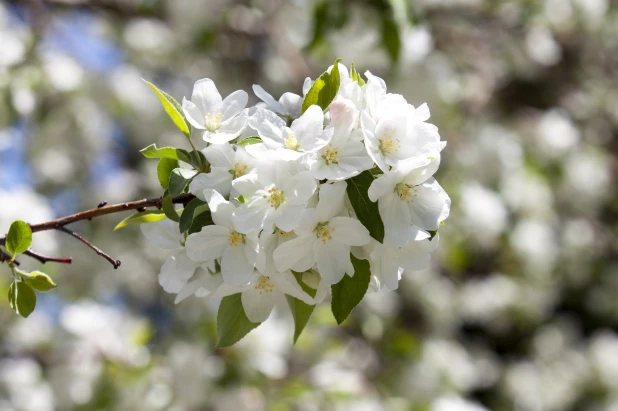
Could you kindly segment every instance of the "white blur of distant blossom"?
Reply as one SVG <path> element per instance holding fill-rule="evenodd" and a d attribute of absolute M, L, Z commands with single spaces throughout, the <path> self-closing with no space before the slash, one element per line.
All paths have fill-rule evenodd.
<path fill-rule="evenodd" d="M 53 212 L 46 198 L 25 187 L 21 187 L 13 190 L 7 191 L 0 189 L 0 233 L 7 233 L 11 224 L 16 220 L 21 220 L 30 223 L 40 223 L 54 219 Z M 52 231 L 45 231 L 33 236 L 32 248 L 39 252 L 46 254 L 52 254 L 56 251 L 57 245 L 56 237 Z"/>
<path fill-rule="evenodd" d="M 385 228 L 385 240 L 375 257 L 384 263 L 372 263 L 374 278 L 395 290 L 403 270 L 415 271 L 425 269 L 439 240 L 430 243 L 428 230 L 437 230 L 450 213 L 450 198 L 433 177 L 439 166 L 440 153 L 447 143 L 441 141 L 437 127 L 429 123 L 430 113 L 426 103 L 414 108 L 402 95 L 389 93 L 384 80 L 366 71 L 367 83 L 361 86 L 352 79 L 346 67 L 339 63 L 341 83 L 337 96 L 326 110 L 314 104 L 302 112 L 300 95 L 286 93 L 277 101 L 260 86 L 254 85 L 254 92 L 263 101 L 256 107 L 246 108 L 247 94 L 238 90 L 223 100 L 211 79 L 197 80 L 191 100 L 183 100 L 183 108 L 188 120 L 210 144 L 203 152 L 212 165 L 211 170 L 194 178 L 189 191 L 209 203 L 214 223 L 184 238 L 173 229 L 175 254 L 186 248 L 186 256 L 197 264 L 213 259 L 221 272 L 203 273 L 187 284 L 194 265 L 174 268 L 169 262 L 165 264 L 166 292 L 178 293 L 181 285 L 188 285 L 178 296 L 178 302 L 192 294 L 194 289 L 205 288 L 199 295 L 224 296 L 241 292 L 247 317 L 262 320 L 267 317 L 276 295 L 281 292 L 300 298 L 299 287 L 289 270 L 302 272 L 313 269 L 318 277 L 313 282 L 321 290 L 315 301 L 302 293 L 303 301 L 310 303 L 322 301 L 330 284 L 338 283 L 345 275 L 353 276 L 355 270 L 349 253 L 353 251 L 367 259 L 377 248 L 372 242 L 369 230 L 359 220 L 347 194 L 351 178 L 370 169 L 378 173 L 368 193 L 370 201 L 377 202 Z M 253 135 L 262 138 L 258 143 L 243 145 L 236 139 Z M 248 290 L 259 300 L 268 304 L 249 304 Z M 301 93 L 305 95 L 313 82 L 307 80 Z M 277 243 L 263 240 L 276 234 Z M 503 218 L 500 213 L 491 220 L 495 223 Z"/>

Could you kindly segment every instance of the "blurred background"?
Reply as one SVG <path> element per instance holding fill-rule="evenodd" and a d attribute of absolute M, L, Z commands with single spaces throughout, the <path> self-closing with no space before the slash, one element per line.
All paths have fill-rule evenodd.
<path fill-rule="evenodd" d="M 153 161 L 144 160 L 137 151 L 149 144 L 184 146 L 186 142 L 141 78 L 148 79 L 178 99 L 190 95 L 194 80 L 211 77 L 224 96 L 239 88 L 249 91 L 256 82 L 278 98 L 285 90 L 299 93 L 305 76 L 316 77 L 338 57 L 384 78 L 391 92 L 403 94 L 411 104 L 428 103 L 443 140 L 448 141 L 437 177 L 454 201 L 430 270 L 405 274 L 398 291 L 370 294 L 343 326 L 337 328 L 328 304 L 319 305 L 298 343 L 292 347 L 293 323 L 285 305 L 233 349 L 214 350 L 216 305 L 193 297 L 176 306 L 156 281 L 164 256 L 143 238 L 135 225 L 113 234 L 112 229 L 124 214 L 72 226 L 123 263 L 117 271 L 74 239 L 48 232 L 35 235 L 34 249 L 51 255 L 75 257 L 73 265 L 46 264 L 44 268 L 60 286 L 39 296 L 37 309 L 27 320 L 15 315 L 0 297 L 0 410 L 39 411 L 66 410 L 319 410 L 502 411 L 618 410 L 618 22 L 617 0 L 361 0 L 304 1 L 300 0 L 49 0 L 0 2 L 0 233 L 16 218 L 35 223 L 94 207 L 103 200 L 111 203 L 161 195 Z M 11 272 L 0 267 L 0 295 L 5 295 Z M 31 269 L 40 267 L 35 260 L 21 259 Z"/>

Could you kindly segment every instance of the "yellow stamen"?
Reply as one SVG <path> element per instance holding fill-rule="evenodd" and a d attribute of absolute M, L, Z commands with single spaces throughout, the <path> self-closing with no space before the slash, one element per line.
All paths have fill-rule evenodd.
<path fill-rule="evenodd" d="M 236 163 L 230 173 L 234 175 L 235 178 L 238 178 L 247 174 L 248 169 L 248 165 L 244 164 Z"/>
<path fill-rule="evenodd" d="M 414 185 L 403 183 L 405 182 L 399 182 L 395 187 L 394 192 L 397 194 L 401 201 L 405 201 L 409 204 L 413 203 L 414 200 L 410 198 L 411 196 L 416 197 L 418 190 Z"/>
<path fill-rule="evenodd" d="M 223 119 L 223 114 L 221 113 L 217 113 L 214 115 L 210 114 L 212 113 L 207 113 L 205 117 L 205 121 L 204 125 L 206 129 L 210 132 L 213 132 L 217 131 L 220 127 Z"/>
<path fill-rule="evenodd" d="M 275 187 L 273 187 L 268 190 L 268 194 L 264 194 L 263 197 L 264 198 L 268 199 L 268 202 L 270 206 L 276 209 L 284 203 L 285 203 L 286 199 L 286 198 L 283 191 L 279 190 Z"/>
<path fill-rule="evenodd" d="M 332 240 L 332 232 L 335 231 L 335 228 L 328 225 L 328 222 L 323 222 L 317 224 L 314 230 L 314 234 L 315 233 L 317 238 L 321 240 L 325 245 L 328 240 Z"/>
<path fill-rule="evenodd" d="M 298 142 L 293 131 L 288 131 L 288 137 L 284 139 L 284 144 L 286 148 L 291 150 L 298 151 L 299 147 Z"/>
<path fill-rule="evenodd" d="M 232 246 L 237 247 L 242 244 L 245 244 L 245 235 L 241 234 L 234 230 L 230 230 L 230 235 L 228 239 L 229 246 Z"/>
<path fill-rule="evenodd" d="M 275 285 L 271 282 L 267 276 L 261 276 L 256 283 L 255 288 L 258 292 L 260 294 L 273 292 L 275 288 Z"/>
<path fill-rule="evenodd" d="M 385 134 L 383 139 L 381 141 L 380 139 L 379 148 L 383 155 L 394 153 L 398 151 L 400 147 L 400 140 L 398 139 L 393 139 L 393 137 L 392 136 L 388 136 Z"/>
<path fill-rule="evenodd" d="M 327 165 L 334 164 L 338 164 L 339 160 L 338 154 L 339 150 L 338 147 L 332 147 L 330 143 L 326 148 L 325 152 L 322 156 Z"/>

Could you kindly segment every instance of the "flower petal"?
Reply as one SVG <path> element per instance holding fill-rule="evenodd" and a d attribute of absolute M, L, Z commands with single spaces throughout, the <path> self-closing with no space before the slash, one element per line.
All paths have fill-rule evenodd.
<path fill-rule="evenodd" d="M 234 227 L 232 221 L 232 215 L 236 208 L 234 205 L 229 202 L 218 192 L 212 189 L 207 189 L 203 191 L 205 201 L 207 202 L 211 211 L 213 222 L 217 225 L 231 229 Z"/>
<path fill-rule="evenodd" d="M 248 100 L 248 95 L 245 91 L 241 90 L 237 90 L 229 95 L 222 101 L 221 105 L 220 112 L 225 120 L 229 119 L 237 115 L 244 110 L 247 104 Z"/>
<path fill-rule="evenodd" d="M 183 97 L 182 108 L 186 118 L 189 122 L 194 127 L 198 129 L 205 129 L 204 123 L 205 119 L 205 115 L 197 105 Z"/>
<path fill-rule="evenodd" d="M 307 294 L 301 287 L 296 279 L 292 273 L 286 270 L 285 272 L 272 275 L 269 277 L 271 282 L 276 286 L 277 290 L 287 295 L 289 295 L 302 301 L 310 305 L 316 304 L 312 297 Z"/>
<path fill-rule="evenodd" d="M 193 275 L 199 264 L 189 259 L 185 251 L 181 250 L 169 256 L 161 268 L 158 278 L 160 284 L 165 291 L 169 293 L 177 293 L 185 286 L 187 282 Z"/>
<path fill-rule="evenodd" d="M 447 218 L 450 212 L 451 201 L 448 195 L 438 183 L 435 179 L 431 178 L 425 183 L 415 187 L 417 194 L 410 206 L 410 211 L 411 221 L 420 228 L 426 230 L 435 230 L 439 228 L 439 223 Z"/>
<path fill-rule="evenodd" d="M 260 323 L 266 320 L 270 315 L 276 301 L 275 296 L 276 296 L 274 288 L 270 289 L 267 288 L 263 289 L 257 288 L 264 284 L 258 280 L 251 289 L 242 292 L 241 299 L 244 311 L 249 321 L 256 323 Z M 270 282 L 267 278 L 265 281 Z"/>
<path fill-rule="evenodd" d="M 214 167 L 225 167 L 229 169 L 233 168 L 235 161 L 235 152 L 232 146 L 228 143 L 224 144 L 211 145 L 203 149 L 202 152 L 210 164 Z"/>
<path fill-rule="evenodd" d="M 329 284 L 336 284 L 342 279 L 349 267 L 350 261 L 350 249 L 345 244 L 333 240 L 324 242 L 320 241 L 315 241 L 313 245 L 313 250 L 318 269 L 324 281 Z"/>
<path fill-rule="evenodd" d="M 240 286 L 247 283 L 251 278 L 254 268 L 253 264 L 250 264 L 246 256 L 244 247 L 240 246 L 229 246 L 223 253 L 221 260 L 221 270 L 224 282 L 227 284 L 234 286 Z"/>
<path fill-rule="evenodd" d="M 313 234 L 308 234 L 306 235 L 302 235 L 296 238 L 281 244 L 277 248 L 273 253 L 273 257 L 275 265 L 278 271 L 281 272 L 288 270 L 295 266 L 297 263 L 306 259 L 308 255 L 312 255 L 312 245 L 316 238 Z"/>
<path fill-rule="evenodd" d="M 358 220 L 348 217 L 333 217 L 329 223 L 329 227 L 332 227 L 331 234 L 334 241 L 337 241 L 350 246 L 361 246 L 371 243 L 371 237 L 366 227 Z"/>
<path fill-rule="evenodd" d="M 178 223 L 168 219 L 164 219 L 153 223 L 141 224 L 140 227 L 142 232 L 148 241 L 160 248 L 170 250 L 174 250 L 181 247 L 182 235 L 179 231 L 178 227 Z"/>
<path fill-rule="evenodd" d="M 198 107 L 204 115 L 208 113 L 216 113 L 221 105 L 222 99 L 214 83 L 211 79 L 205 78 L 197 81 L 194 85 L 191 101 Z M 203 117 L 202 122 L 203 124 Z"/>
<path fill-rule="evenodd" d="M 210 225 L 202 228 L 200 232 L 189 235 L 185 243 L 186 251 L 190 259 L 197 262 L 203 262 L 215 259 L 221 257 L 226 249 L 229 247 L 229 242 L 230 230 L 222 226 Z"/>
<path fill-rule="evenodd" d="M 213 189 L 225 196 L 230 195 L 230 188 L 233 177 L 226 168 L 220 167 L 213 167 L 210 173 L 202 173 L 197 175 L 191 182 L 189 186 L 190 192 L 203 201 L 207 201 L 204 195 L 204 190 Z M 209 147 L 215 147 L 214 145 Z"/>
<path fill-rule="evenodd" d="M 347 184 L 344 180 L 339 182 L 322 184 L 319 191 L 319 201 L 316 207 L 318 221 L 323 222 L 327 221 L 339 214 L 339 213 L 343 207 Z"/>
<path fill-rule="evenodd" d="M 410 208 L 406 201 L 402 201 L 396 194 L 390 194 L 380 198 L 378 202 L 379 213 L 384 225 L 385 231 L 384 244 L 393 247 L 398 247 L 404 244 L 411 239 L 412 231 L 410 213 Z"/>

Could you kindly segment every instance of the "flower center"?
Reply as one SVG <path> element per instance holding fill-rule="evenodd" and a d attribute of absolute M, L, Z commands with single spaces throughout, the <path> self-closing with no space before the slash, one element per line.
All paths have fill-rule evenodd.
<path fill-rule="evenodd" d="M 275 285 L 271 282 L 267 276 L 261 276 L 258 280 L 255 286 L 255 288 L 258 292 L 260 294 L 273 292 Z"/>
<path fill-rule="evenodd" d="M 234 230 L 230 230 L 230 235 L 228 239 L 229 246 L 232 246 L 237 247 L 242 244 L 245 244 L 245 235 L 241 234 Z"/>
<path fill-rule="evenodd" d="M 237 163 L 234 166 L 234 168 L 229 170 L 229 173 L 233 175 L 236 179 L 247 174 L 248 166 L 249 165 Z"/>
<path fill-rule="evenodd" d="M 322 157 L 327 165 L 336 164 L 338 164 L 339 160 L 338 153 L 339 150 L 338 147 L 333 147 L 329 144 L 326 148 Z"/>
<path fill-rule="evenodd" d="M 264 194 L 263 197 L 267 199 L 270 206 L 276 209 L 284 203 L 285 203 L 286 199 L 282 190 L 279 190 L 275 187 L 273 187 L 268 190 L 267 194 Z"/>
<path fill-rule="evenodd" d="M 395 187 L 394 192 L 397 194 L 401 201 L 406 201 L 411 204 L 414 200 L 413 199 L 409 199 L 411 196 L 416 197 L 417 195 L 418 189 L 416 189 L 414 185 L 403 183 L 405 182 L 399 182 Z"/>
<path fill-rule="evenodd" d="M 328 222 L 322 222 L 317 224 L 314 230 L 314 234 L 315 233 L 317 238 L 321 240 L 325 245 L 328 240 L 332 240 L 332 232 L 335 231 L 335 228 L 328 225 Z"/>
<path fill-rule="evenodd" d="M 400 147 L 400 141 L 399 139 L 395 139 L 394 140 L 392 136 L 386 136 L 386 134 L 382 140 L 381 139 L 379 145 L 379 149 L 383 155 L 393 153 L 398 151 Z"/>
<path fill-rule="evenodd" d="M 223 114 L 221 113 L 217 113 L 214 115 L 210 114 L 212 113 L 207 113 L 205 117 L 205 121 L 204 125 L 206 129 L 210 132 L 213 132 L 217 131 L 220 127 L 223 119 Z"/>
<path fill-rule="evenodd" d="M 293 131 L 288 131 L 288 137 L 284 138 L 284 142 L 285 148 L 296 151 L 298 151 L 299 147 L 298 142 Z"/>

